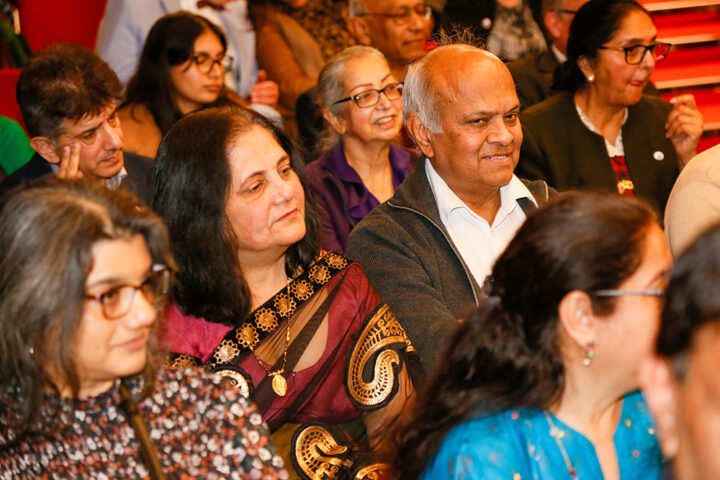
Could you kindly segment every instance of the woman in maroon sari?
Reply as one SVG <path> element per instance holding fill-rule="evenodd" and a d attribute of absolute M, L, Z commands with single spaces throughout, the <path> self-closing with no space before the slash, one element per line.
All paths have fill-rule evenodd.
<path fill-rule="evenodd" d="M 334 478 L 341 470 L 361 469 L 366 453 L 386 451 L 391 443 L 387 433 L 415 394 L 408 370 L 414 371 L 417 364 L 414 351 L 401 326 L 370 285 L 360 266 L 340 255 L 319 250 L 319 225 L 303 191 L 290 141 L 270 123 L 255 113 L 237 108 L 214 108 L 186 116 L 170 130 L 160 147 L 156 162 L 153 207 L 163 216 L 169 228 L 179 269 L 163 339 L 178 364 L 196 363 L 234 379 L 237 386 L 249 394 L 272 429 L 281 453 L 289 451 L 295 468 L 303 478 Z M 360 419 L 361 434 L 350 434 L 337 426 Z"/>

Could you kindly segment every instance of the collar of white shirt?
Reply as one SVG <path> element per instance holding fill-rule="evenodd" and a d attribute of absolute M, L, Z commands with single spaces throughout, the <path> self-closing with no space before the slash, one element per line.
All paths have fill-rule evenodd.
<path fill-rule="evenodd" d="M 425 165 L 427 177 L 434 195 L 435 199 L 441 219 L 444 224 L 448 223 L 450 215 L 457 210 L 465 210 L 472 215 L 487 223 L 483 218 L 478 215 L 463 202 L 450 188 L 439 174 L 434 169 L 429 159 L 425 158 Z M 515 208 L 521 208 L 517 202 L 518 198 L 528 198 L 536 205 L 538 204 L 532 194 L 517 176 L 513 175 L 511 181 L 506 185 L 500 188 L 501 204 L 492 225 L 495 225 L 502 221 L 506 216 L 513 212 Z"/>

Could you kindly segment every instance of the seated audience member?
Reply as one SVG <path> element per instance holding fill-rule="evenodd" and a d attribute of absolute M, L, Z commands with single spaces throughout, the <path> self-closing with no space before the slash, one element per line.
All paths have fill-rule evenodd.
<path fill-rule="evenodd" d="M 18 79 L 16 98 L 30 135 L 30 145 L 37 152 L 30 161 L 7 178 L 0 185 L 1 193 L 29 180 L 52 175 L 64 178 L 84 177 L 101 183 L 112 189 L 121 187 L 132 191 L 145 201 L 149 200 L 150 193 L 151 159 L 123 152 L 123 137 L 115 102 L 121 98 L 122 86 L 111 68 L 93 52 L 79 45 L 59 44 L 50 47 L 29 61 Z"/>
<path fill-rule="evenodd" d="M 257 58 L 259 66 L 267 71 L 268 78 L 278 83 L 280 90 L 280 103 L 288 117 L 293 117 L 298 98 L 303 92 L 316 85 L 318 74 L 328 59 L 354 43 L 347 30 L 346 18 L 347 0 L 255 0 L 250 3 L 251 18 L 256 29 L 257 49 Z"/>
<path fill-rule="evenodd" d="M 227 55 L 234 58 L 233 64 L 225 78 L 226 85 L 244 98 L 249 98 L 250 104 L 263 104 L 274 108 L 278 100 L 278 86 L 273 82 L 265 80 L 264 73 L 256 72 L 255 45 L 255 34 L 248 16 L 247 0 L 207 0 L 200 2 L 193 0 L 107 0 L 105 11 L 99 30 L 95 49 L 110 65 L 117 73 L 121 81 L 126 84 L 137 70 L 146 38 L 153 24 L 163 16 L 183 10 L 203 16 L 213 24 L 221 26 L 227 37 Z"/>
<path fill-rule="evenodd" d="M 720 296 L 717 289 L 720 284 L 720 227 L 715 226 L 701 235 L 678 258 L 671 274 L 656 345 L 656 355 L 647 360 L 641 371 L 641 381 L 648 406 L 655 418 L 659 431 L 659 438 L 665 455 L 673 460 L 675 480 L 704 480 L 720 478 L 720 433 L 717 422 L 717 406 L 720 400 L 720 378 L 717 374 L 717 366 L 720 359 Z"/>
<path fill-rule="evenodd" d="M 320 73 L 318 85 L 324 115 L 329 124 L 330 141 L 335 146 L 321 158 L 305 167 L 309 186 L 319 207 L 318 212 L 324 235 L 323 246 L 330 251 L 344 252 L 349 234 L 353 227 L 374 208 L 389 198 L 408 175 L 411 165 L 410 152 L 391 143 L 397 141 L 403 122 L 401 99 L 402 86 L 393 75 L 383 55 L 375 48 L 363 46 L 350 47 L 331 59 Z"/>
<path fill-rule="evenodd" d="M 27 136 L 20 125 L 12 119 L 0 116 L 0 168 L 5 175 L 9 175 L 27 163 L 35 153 L 31 147 Z"/>
<path fill-rule="evenodd" d="M 173 124 L 184 115 L 209 105 L 232 104 L 234 99 L 242 101 L 224 86 L 224 73 L 231 68 L 233 59 L 226 54 L 227 42 L 221 29 L 201 16 L 184 12 L 180 12 L 160 18 L 149 32 L 136 73 L 131 79 L 127 89 L 126 100 L 118 111 L 125 135 L 125 150 L 154 158 L 161 140 Z"/>
<path fill-rule="evenodd" d="M 711 225 L 720 221 L 720 144 L 694 157 L 682 171 L 673 187 L 669 196 L 665 213 L 665 230 L 671 250 L 674 256 L 678 256 L 697 236 L 701 232 Z"/>
<path fill-rule="evenodd" d="M 543 179 L 558 190 L 581 189 L 601 189 L 615 191 L 621 194 L 642 196 L 662 213 L 678 171 L 694 156 L 702 130 L 702 116 L 697 109 L 692 95 L 681 95 L 669 103 L 657 97 L 642 94 L 657 61 L 667 56 L 669 44 L 657 42 L 657 31 L 649 14 L 641 5 L 632 0 L 591 0 L 578 10 L 570 28 L 566 61 L 557 72 L 558 85 L 562 92 L 526 110 L 521 117 L 524 138 L 518 174 L 527 178 Z"/>
<path fill-rule="evenodd" d="M 445 29 L 450 30 L 458 27 L 469 28 L 476 37 L 484 40 L 487 50 L 496 55 L 505 61 L 512 61 L 527 55 L 546 50 L 545 38 L 542 30 L 541 5 L 542 0 L 448 0 L 444 6 L 442 23 Z"/>
<path fill-rule="evenodd" d="M 281 453 L 293 457 L 293 463 L 306 478 L 321 478 L 319 472 L 333 464 L 351 469 L 350 448 L 341 459 L 326 459 L 313 447 L 315 439 L 336 443 L 322 424 L 336 425 L 362 419 L 372 451 L 383 452 L 389 447 L 389 430 L 415 394 L 408 370 L 418 365 L 415 352 L 398 321 L 370 285 L 360 266 L 335 253 L 319 250 L 319 225 L 296 171 L 299 165 L 287 137 L 263 117 L 241 108 L 223 107 L 196 112 L 181 119 L 164 138 L 156 158 L 154 206 L 167 222 L 180 272 L 173 293 L 174 305 L 169 309 L 163 343 L 177 355 L 176 363 L 192 362 L 234 377 L 239 387 L 249 392 L 273 432 Z M 287 441 L 294 431 L 292 450 Z"/>
<path fill-rule="evenodd" d="M 512 174 L 520 152 L 522 133 L 518 118 L 519 104 L 510 72 L 499 59 L 486 51 L 468 45 L 456 44 L 437 48 L 409 67 L 403 92 L 403 108 L 408 130 L 423 154 L 412 173 L 389 200 L 374 210 L 353 229 L 348 244 L 347 255 L 361 264 L 369 278 L 413 340 L 425 367 L 434 367 L 440 353 L 439 347 L 449 336 L 460 318 L 478 304 L 483 296 L 480 289 L 494 262 L 523 222 L 528 211 L 547 199 L 549 192 L 545 182 L 524 182 Z"/>
<path fill-rule="evenodd" d="M 425 46 L 431 32 L 433 23 L 430 7 L 419 0 L 350 0 L 348 30 L 357 44 L 375 47 L 384 55 L 396 80 L 402 82 L 409 64 L 423 55 Z M 300 142 L 310 157 L 314 158 L 325 152 L 318 145 L 323 130 L 327 128 L 318 100 L 317 88 L 313 87 L 298 98 L 296 109 Z"/>
<path fill-rule="evenodd" d="M 268 428 L 251 402 L 217 377 L 195 370 L 168 370 L 154 367 L 150 350 L 157 311 L 162 310 L 172 265 L 168 235 L 160 219 L 129 193 L 111 191 L 87 180 L 45 179 L 16 193 L 8 201 L 0 217 L 0 375 L 0 462 L 3 478 L 167 478 L 288 479 L 269 437 Z"/>
<path fill-rule="evenodd" d="M 399 479 L 414 479 L 608 479 L 658 480 L 663 460 L 649 412 L 638 389 L 638 368 L 651 350 L 659 320 L 666 275 L 672 260 L 663 234 L 650 207 L 644 201 L 606 194 L 573 192 L 560 197 L 530 215 L 496 263 L 487 284 L 488 299 L 455 332 L 443 358 L 424 391 L 415 414 L 402 435 L 405 441 L 398 450 Z"/>
<path fill-rule="evenodd" d="M 567 44 L 570 26 L 576 12 L 588 0 L 544 0 L 542 4 L 543 24 L 549 38 L 549 49 L 521 57 L 507 65 L 516 83 L 521 106 L 523 110 L 543 100 L 551 95 L 553 75 L 556 69 L 566 61 Z"/>
<path fill-rule="evenodd" d="M 433 24 L 431 7 L 420 0 L 349 0 L 349 14 L 350 18 L 348 25 L 349 32 L 358 44 L 375 47 L 385 55 L 391 71 L 398 81 L 403 81 L 409 64 L 423 55 Z"/>

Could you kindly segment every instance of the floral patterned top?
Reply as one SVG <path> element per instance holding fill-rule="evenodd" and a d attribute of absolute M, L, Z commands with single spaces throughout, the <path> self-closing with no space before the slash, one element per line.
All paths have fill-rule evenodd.
<path fill-rule="evenodd" d="M 593 444 L 584 436 L 565 424 L 550 412 L 532 409 L 520 408 L 506 410 L 494 415 L 481 414 L 457 426 L 448 433 L 437 455 L 428 465 L 420 479 L 507 480 L 596 480 L 604 478 Z M 656 480 L 660 478 L 663 460 L 657 440 L 655 428 L 640 392 L 634 392 L 625 396 L 620 420 L 614 434 L 614 438 L 621 480 Z"/>
<path fill-rule="evenodd" d="M 153 393 L 138 403 L 140 413 L 154 442 L 158 457 L 168 477 L 179 479 L 288 479 L 282 460 L 269 440 L 267 427 L 253 404 L 234 389 L 228 387 L 225 379 L 194 369 L 161 370 L 158 374 Z M 119 380 L 110 390 L 96 397 L 80 399 L 72 414 L 74 419 L 72 426 L 52 436 L 31 436 L 12 443 L 6 427 L 0 422 L 0 479 L 44 478 L 49 479 L 85 478 L 102 479 L 119 478 L 150 479 L 148 470 L 143 462 L 138 441 L 124 411 L 120 405 Z M 128 382 L 133 396 L 140 392 L 142 380 L 135 378 Z"/>

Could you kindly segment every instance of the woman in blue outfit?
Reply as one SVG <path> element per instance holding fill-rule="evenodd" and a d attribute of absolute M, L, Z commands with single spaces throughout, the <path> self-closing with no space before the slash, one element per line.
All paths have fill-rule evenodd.
<path fill-rule="evenodd" d="M 662 232 L 648 204 L 637 199 L 596 193 L 569 193 L 531 214 L 498 261 L 485 287 L 489 299 L 459 327 L 446 351 L 446 360 L 432 376 L 413 420 L 402 434 L 397 463 L 399 477 L 405 479 L 617 479 L 658 479 L 663 462 L 653 425 L 638 387 L 638 365 L 650 351 L 658 326 L 660 308 L 671 257 Z"/>

